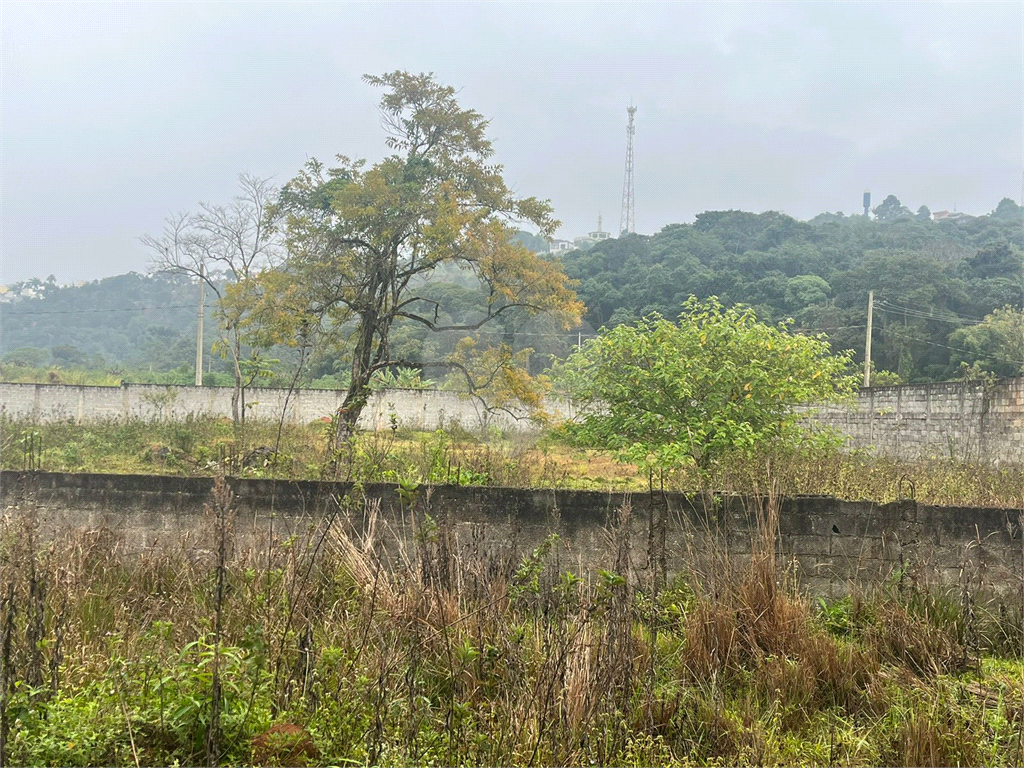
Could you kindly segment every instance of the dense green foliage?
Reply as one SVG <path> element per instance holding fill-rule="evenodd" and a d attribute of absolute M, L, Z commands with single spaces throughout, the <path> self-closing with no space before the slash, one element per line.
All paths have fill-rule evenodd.
<path fill-rule="evenodd" d="M 869 289 L 875 292 L 873 355 L 877 369 L 896 372 L 906 381 L 941 380 L 958 376 L 961 362 L 979 362 L 1004 376 L 1021 369 L 1022 361 L 998 349 L 979 349 L 953 340 L 950 335 L 1004 306 L 1022 306 L 1022 220 L 1019 206 L 1005 198 L 989 216 L 939 220 L 897 215 L 880 220 L 824 213 L 805 223 L 776 212 L 757 214 L 735 211 L 705 212 L 692 225 L 672 224 L 651 237 L 635 236 L 601 242 L 591 249 L 563 255 L 567 274 L 581 281 L 577 292 L 588 308 L 585 318 L 594 328 L 634 321 L 653 311 L 672 318 L 688 296 L 717 296 L 726 306 L 741 303 L 753 306 L 762 320 L 773 322 L 792 316 L 797 331 L 828 333 L 836 350 L 854 349 L 862 360 Z"/>
<path fill-rule="evenodd" d="M 833 355 L 825 339 L 793 335 L 785 324 L 773 326 L 758 322 L 752 309 L 725 308 L 713 299 L 702 303 L 690 297 L 676 323 L 653 313 L 635 325 L 622 324 L 603 332 L 567 360 L 564 377 L 571 396 L 584 407 L 578 422 L 567 425 L 570 433 L 588 445 L 615 451 L 624 459 L 646 468 L 671 469 L 691 462 L 702 470 L 729 453 L 754 451 L 773 444 L 794 442 L 805 433 L 797 427 L 801 417 L 792 404 L 821 401 L 852 390 L 852 383 L 845 374 L 850 359 L 845 355 Z"/>
<path fill-rule="evenodd" d="M 987 315 L 982 322 L 957 329 L 950 336 L 950 343 L 954 348 L 956 356 L 969 371 L 982 371 L 997 376 L 1015 376 L 1021 374 L 1021 366 L 1014 361 L 1024 360 L 1024 314 L 1021 310 L 1009 306 L 1000 308 Z"/>

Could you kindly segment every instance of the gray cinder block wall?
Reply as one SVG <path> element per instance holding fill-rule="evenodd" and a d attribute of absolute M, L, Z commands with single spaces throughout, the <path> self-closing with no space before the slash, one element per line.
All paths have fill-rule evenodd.
<path fill-rule="evenodd" d="M 629 553 L 629 577 L 642 584 L 663 567 L 667 576 L 684 571 L 705 574 L 709 580 L 720 577 L 724 566 L 748 562 L 760 535 L 759 523 L 767 512 L 765 500 L 734 496 L 700 497 L 573 491 L 441 486 L 422 488 L 412 506 L 400 498 L 395 485 L 366 485 L 355 505 L 335 524 L 356 529 L 365 524 L 368 509 L 380 510 L 380 539 L 402 539 L 413 552 L 414 520 L 428 513 L 454 537 L 456 545 L 506 549 L 514 543 L 516 562 L 553 532 L 560 534 L 559 562 L 578 573 L 614 565 L 618 545 L 612 529 L 619 522 Z M 1022 572 L 1020 510 L 932 507 L 908 500 L 887 504 L 819 497 L 781 499 L 774 545 L 782 567 L 792 566 L 807 591 L 819 596 L 839 596 L 854 584 L 869 585 L 906 577 L 926 585 L 962 585 L 993 590 L 1020 601 Z M 112 531 L 126 551 L 142 551 L 162 544 L 188 541 L 210 550 L 210 518 L 206 510 L 214 482 L 212 478 L 2 472 L 0 493 L 5 525 L 29 516 L 43 541 L 67 531 Z M 280 537 L 321 531 L 351 487 L 340 483 L 227 478 L 233 493 L 236 543 L 255 542 L 271 530 Z M 660 524 L 652 530 L 652 519 L 664 521 L 664 547 L 659 546 Z M 622 509 L 630 510 L 625 522 L 618 520 Z"/>
<path fill-rule="evenodd" d="M 10 418 L 31 419 L 37 422 L 72 421 L 79 423 L 111 419 L 184 420 L 187 416 L 230 417 L 232 388 L 211 387 L 148 385 L 127 385 L 112 387 L 0 383 L 0 413 Z M 473 430 L 495 426 L 502 429 L 527 430 L 537 428 L 526 409 L 489 411 L 478 398 L 443 391 L 394 389 L 373 394 L 360 419 L 361 429 L 388 429 L 393 414 L 402 428 L 430 430 L 455 424 Z M 333 416 L 343 403 L 345 392 L 336 390 L 290 390 L 269 388 L 246 389 L 247 418 L 277 420 L 283 412 L 287 421 L 302 423 Z M 567 414 L 566 407 L 554 402 L 551 406 L 559 413 Z"/>
<path fill-rule="evenodd" d="M 987 384 L 976 382 L 950 382 L 860 389 L 856 405 L 849 406 L 826 406 L 817 408 L 813 418 L 819 424 L 834 428 L 847 436 L 847 445 L 852 448 L 873 449 L 879 453 L 907 459 L 936 458 L 1003 464 L 1024 464 L 1024 376 Z"/>

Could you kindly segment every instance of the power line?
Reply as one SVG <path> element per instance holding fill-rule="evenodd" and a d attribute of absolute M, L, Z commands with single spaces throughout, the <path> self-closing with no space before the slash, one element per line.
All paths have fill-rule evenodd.
<path fill-rule="evenodd" d="M 979 352 L 942 344 L 933 341 L 922 339 L 900 332 L 899 335 L 903 338 L 938 347 L 971 355 L 977 358 L 982 356 Z M 1003 362 L 1015 365 L 1024 365 L 1024 360 L 1015 360 L 993 352 L 990 356 Z"/>
<path fill-rule="evenodd" d="M 945 316 L 936 314 L 932 311 L 928 311 L 918 308 L 898 306 L 881 299 L 875 306 L 881 310 L 896 314 L 902 314 L 921 319 L 933 320 L 958 325 L 974 325 L 985 322 L 981 319 L 959 315 L 948 311 L 944 312 Z"/>
<path fill-rule="evenodd" d="M 866 328 L 866 324 L 861 324 L 857 325 L 850 325 L 829 327 L 811 328 L 795 328 L 794 331 L 798 333 L 807 332 L 828 332 L 837 330 L 858 329 L 862 329 Z"/>
<path fill-rule="evenodd" d="M 579 339 L 579 332 L 567 332 L 563 334 L 546 332 L 523 332 L 517 331 L 512 334 L 515 338 L 527 337 L 532 338 L 557 339 L 571 341 L 574 345 Z M 826 327 L 808 328 L 794 328 L 793 332 L 798 334 L 817 333 L 824 333 L 841 330 L 858 329 L 863 329 L 867 326 L 863 324 Z M 496 329 L 482 329 L 472 332 L 478 335 L 505 336 L 506 332 Z M 582 333 L 583 341 L 599 338 L 599 334 L 593 333 Z M 456 331 L 448 331 L 452 334 Z"/>
<path fill-rule="evenodd" d="M 910 316 L 941 321 L 956 324 L 974 324 L 982 321 L 978 319 L 961 316 L 951 312 L 947 312 L 944 314 L 936 314 L 934 310 L 927 310 L 915 307 L 905 307 L 882 300 L 876 305 L 881 309 L 892 313 L 905 314 Z"/>
<path fill-rule="evenodd" d="M 44 310 L 18 311 L 14 313 L 19 316 L 32 315 L 62 315 L 96 313 L 131 312 L 182 308 L 192 309 L 196 307 L 191 304 L 186 305 L 171 305 L 136 307 L 108 308 L 98 308 L 67 310 Z M 215 305 L 203 304 L 204 308 L 211 308 Z"/>

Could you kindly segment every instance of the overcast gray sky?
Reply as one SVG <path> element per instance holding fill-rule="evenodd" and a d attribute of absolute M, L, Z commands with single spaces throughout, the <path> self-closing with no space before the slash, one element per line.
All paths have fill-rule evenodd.
<path fill-rule="evenodd" d="M 377 161 L 385 152 L 376 107 L 379 91 L 362 83 L 360 75 L 400 69 L 431 72 L 461 90 L 461 102 L 491 118 L 491 134 L 509 184 L 521 194 L 551 199 L 567 238 L 594 228 L 600 212 L 607 230 L 618 230 L 625 154 L 626 105 L 636 103 L 636 228 L 646 234 L 709 209 L 780 210 L 804 220 L 824 211 L 858 212 L 867 187 L 876 203 L 892 192 L 908 206 L 986 213 L 1004 196 L 1019 197 L 1024 169 L 1024 19 L 1021 2 L 595 3 L 588 2 L 306 3 L 292 2 L 112 3 L 3 0 L 2 27 L 0 281 L 55 275 L 60 283 L 148 269 L 149 257 L 137 237 L 160 231 L 165 215 L 230 198 L 241 170 L 287 182 L 309 156 L 329 160 L 338 153 Z"/>

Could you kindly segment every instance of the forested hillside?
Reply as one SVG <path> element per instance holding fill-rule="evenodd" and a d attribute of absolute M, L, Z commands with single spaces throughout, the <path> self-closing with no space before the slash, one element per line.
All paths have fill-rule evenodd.
<path fill-rule="evenodd" d="M 775 212 L 755 214 L 738 211 L 705 212 L 691 225 L 670 225 L 651 237 L 635 236 L 602 242 L 589 250 L 569 252 L 563 259 L 567 273 L 581 282 L 577 290 L 588 309 L 586 320 L 595 327 L 632 321 L 653 311 L 674 318 L 686 297 L 716 295 L 726 304 L 752 304 L 761 319 L 775 321 L 792 317 L 800 330 L 827 333 L 836 349 L 854 349 L 862 361 L 869 290 L 875 294 L 873 356 L 877 369 L 897 372 L 904 381 L 941 380 L 960 375 L 962 361 L 999 375 L 1015 375 L 1021 371 L 1022 223 L 1020 207 L 1006 198 L 990 216 L 931 220 L 923 210 L 917 217 L 899 205 L 876 219 L 825 213 L 805 223 Z M 1018 311 L 1012 315 L 1000 312 L 984 323 L 986 316 L 1008 305 Z"/>
<path fill-rule="evenodd" d="M 1021 332 L 1022 276 L 1022 210 L 1007 198 L 988 216 L 932 220 L 925 210 L 913 215 L 892 198 L 876 210 L 876 218 L 824 213 L 805 223 L 775 212 L 716 211 L 699 214 L 693 224 L 672 224 L 652 236 L 632 235 L 561 256 L 587 309 L 584 329 L 565 332 L 541 318 L 510 317 L 478 333 L 535 351 L 531 367 L 540 371 L 554 355 L 563 356 L 598 327 L 632 321 L 655 311 L 673 319 L 691 293 L 701 299 L 716 294 L 724 304 L 752 304 L 761 319 L 772 321 L 793 317 L 798 330 L 827 333 L 835 349 L 853 349 L 862 361 L 869 289 L 875 293 L 873 356 L 878 370 L 893 372 L 905 381 L 941 380 L 963 376 L 963 363 L 977 372 L 1008 376 L 1020 374 L 1024 351 Z M 179 372 L 182 382 L 190 381 L 195 352 L 197 285 L 181 277 L 130 273 L 70 288 L 39 280 L 12 286 L 0 304 L 0 353 L 4 363 L 35 367 L 86 368 L 123 374 L 131 371 Z M 454 269 L 439 269 L 422 291 L 450 308 L 439 321 L 464 322 L 479 314 L 486 301 L 470 275 Z M 444 360 L 466 333 L 432 334 L 415 324 L 396 327 L 393 344 L 402 359 L 427 362 Z M 305 379 L 327 386 L 343 386 L 343 360 L 332 353 L 311 358 Z M 226 362 L 208 352 L 219 331 L 209 305 L 206 338 L 208 364 L 214 372 L 226 369 Z M 541 248 L 542 239 L 520 232 L 519 239 L 530 248 Z M 274 350 L 272 357 L 289 358 L 288 350 Z"/>
<path fill-rule="evenodd" d="M 63 368 L 87 368 L 119 371 L 132 368 L 161 371 L 194 364 L 198 297 L 198 287 L 187 279 L 166 275 L 142 275 L 134 272 L 76 286 L 59 286 L 52 280 L 36 280 L 11 286 L 0 305 L 2 324 L 0 347 L 4 362 L 28 366 L 59 366 Z M 212 308 L 208 305 L 205 316 L 210 319 Z"/>

